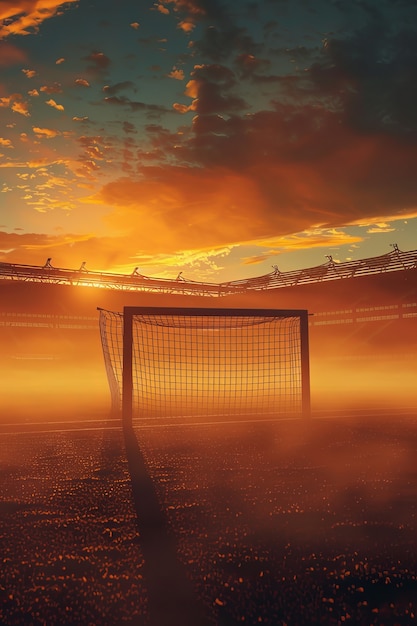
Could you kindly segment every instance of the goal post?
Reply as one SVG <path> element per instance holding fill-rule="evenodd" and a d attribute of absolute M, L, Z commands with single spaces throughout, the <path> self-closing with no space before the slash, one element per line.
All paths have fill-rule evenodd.
<path fill-rule="evenodd" d="M 124 423 L 129 425 L 134 417 L 247 417 L 252 416 L 287 417 L 310 416 L 310 393 L 308 315 L 306 310 L 207 308 L 137 307 L 128 306 L 120 314 L 100 310 L 100 324 L 103 349 L 110 386 L 113 408 L 121 410 Z"/>

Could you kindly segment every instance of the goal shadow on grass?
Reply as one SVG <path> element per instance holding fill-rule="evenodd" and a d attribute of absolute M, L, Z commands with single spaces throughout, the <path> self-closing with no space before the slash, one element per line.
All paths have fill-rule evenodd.
<path fill-rule="evenodd" d="M 126 452 L 139 533 L 140 543 L 145 562 L 143 571 L 148 592 L 149 612 L 151 626 L 208 626 L 209 622 L 198 602 L 184 568 L 178 559 L 174 537 L 169 531 L 167 518 L 161 508 L 153 482 L 150 476 L 141 450 L 132 426 L 124 425 L 124 435 Z"/>

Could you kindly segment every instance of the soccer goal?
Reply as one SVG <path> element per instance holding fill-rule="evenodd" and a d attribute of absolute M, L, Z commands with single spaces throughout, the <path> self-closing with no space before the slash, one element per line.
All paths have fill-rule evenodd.
<path fill-rule="evenodd" d="M 100 310 L 100 323 L 102 346 L 111 393 L 113 411 L 121 411 L 125 423 L 130 423 L 132 418 L 189 417 L 309 416 L 310 410 L 308 312 L 304 310 L 291 310 L 206 308 L 125 307 L 123 313 Z"/>

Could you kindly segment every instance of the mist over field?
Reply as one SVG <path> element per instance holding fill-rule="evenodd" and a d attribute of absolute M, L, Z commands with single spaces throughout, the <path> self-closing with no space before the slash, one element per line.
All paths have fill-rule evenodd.
<path fill-rule="evenodd" d="M 110 408 L 110 396 L 100 339 L 97 306 L 121 312 L 124 305 L 254 308 L 292 308 L 307 309 L 310 314 L 310 359 L 312 411 L 350 408 L 412 406 L 416 404 L 415 388 L 417 339 L 414 331 L 415 317 L 389 319 L 415 309 L 415 287 L 406 273 L 407 281 L 394 275 L 390 276 L 334 282 L 217 299 L 194 296 L 118 293 L 109 290 L 27 283 L 2 284 L 1 312 L 3 323 L 1 330 L 2 352 L 0 359 L 0 377 L 2 404 L 1 421 L 60 418 L 83 419 L 86 414 L 107 415 Z"/>

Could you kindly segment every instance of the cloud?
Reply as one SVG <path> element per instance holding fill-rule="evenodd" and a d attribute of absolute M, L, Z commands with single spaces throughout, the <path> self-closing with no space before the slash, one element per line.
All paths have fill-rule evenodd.
<path fill-rule="evenodd" d="M 46 101 L 46 104 L 51 107 L 54 108 L 59 111 L 64 111 L 64 106 L 56 103 L 57 102 L 53 99 L 49 99 L 51 100 Z"/>
<path fill-rule="evenodd" d="M 81 78 L 78 78 L 74 81 L 76 85 L 84 87 L 90 87 L 90 83 L 85 79 Z"/>
<path fill-rule="evenodd" d="M 105 185 L 99 195 L 89 200 L 115 207 L 114 213 L 107 218 L 111 229 L 117 232 L 122 225 L 129 225 L 129 236 L 139 249 L 156 253 L 187 249 L 193 241 L 193 246 L 203 248 L 226 245 L 264 236 L 271 230 L 261 190 L 248 177 L 223 170 L 205 170 L 182 168 L 149 168 L 143 181 L 136 181 L 126 178 Z M 254 219 L 254 206 L 258 210 Z M 278 231 L 278 215 L 275 225 Z"/>
<path fill-rule="evenodd" d="M 224 117 L 217 115 L 195 116 L 192 133 L 169 133 L 161 127 L 148 127 L 155 155 L 160 152 L 166 160 L 165 166 L 153 167 L 135 166 L 133 154 L 129 160 L 141 179 L 125 178 L 105 185 L 95 200 L 114 207 L 114 218 L 110 219 L 112 228 L 117 228 L 117 224 L 129 224 L 133 240 L 140 241 L 144 249 L 154 251 L 186 249 L 192 240 L 195 246 L 207 247 L 262 240 L 268 236 L 278 237 L 313 229 L 338 228 L 351 224 L 367 224 L 371 220 L 388 223 L 394 219 L 415 215 L 417 208 L 417 182 L 414 165 L 417 161 L 417 146 L 401 138 L 379 134 L 366 137 L 340 124 L 338 115 L 316 107 L 299 107 L 276 105 L 276 111 L 262 111 L 253 115 Z M 175 167 L 167 165 L 173 160 L 184 165 Z"/>
<path fill-rule="evenodd" d="M 242 261 L 244 265 L 250 265 L 262 263 L 269 259 L 274 258 L 284 252 L 300 250 L 310 250 L 313 248 L 325 248 L 356 244 L 363 241 L 364 237 L 351 235 L 340 230 L 334 229 L 314 229 L 290 235 L 280 237 L 260 239 L 253 241 L 245 242 L 244 246 L 254 246 L 267 249 L 258 254 L 247 257 L 243 257 Z"/>
<path fill-rule="evenodd" d="M 110 86 L 108 85 L 104 86 L 102 91 L 109 95 L 115 95 L 121 91 L 123 91 L 127 89 L 134 89 L 134 83 L 131 81 L 123 81 Z"/>
<path fill-rule="evenodd" d="M 9 233 L 0 231 L 0 250 L 8 250 L 11 252 L 16 249 L 30 251 L 37 251 L 51 250 L 58 247 L 72 245 L 75 243 L 87 240 L 93 236 L 91 235 L 64 234 L 60 235 L 48 235 L 40 233 Z"/>
<path fill-rule="evenodd" d="M 2 146 L 8 148 L 13 148 L 13 145 L 11 140 L 0 137 L 0 146 Z"/>
<path fill-rule="evenodd" d="M 40 87 L 40 91 L 49 95 L 53 94 L 62 93 L 63 91 L 62 87 L 60 83 L 54 82 L 56 83 L 54 83 L 50 85 L 44 85 Z"/>
<path fill-rule="evenodd" d="M 17 102 L 22 102 L 24 97 L 20 94 L 16 93 L 8 96 L 0 97 L 0 107 L 3 108 L 13 108 L 13 105 Z"/>
<path fill-rule="evenodd" d="M 305 101 L 309 98 L 320 99 L 323 104 L 338 110 L 345 124 L 358 132 L 367 133 L 380 132 L 392 134 L 408 134 L 417 132 L 417 29 L 410 19 L 398 28 L 389 23 L 389 13 L 385 17 L 377 10 L 377 18 L 355 31 L 347 32 L 345 36 L 328 36 L 313 62 L 303 74 L 294 75 L 287 87 L 287 94 L 295 100 L 301 98 Z M 398 7 L 397 23 L 400 23 L 402 8 Z M 406 2 L 403 11 L 407 10 Z"/>
<path fill-rule="evenodd" d="M 34 70 L 24 69 L 22 69 L 22 74 L 23 72 L 28 79 L 34 78 L 37 74 L 38 73 Z"/>
<path fill-rule="evenodd" d="M 168 8 L 162 4 L 160 3 L 155 3 L 155 5 L 154 5 L 157 11 L 163 14 L 164 14 L 168 15 L 170 13 Z"/>
<path fill-rule="evenodd" d="M 24 161 L 16 161 L 4 162 L 0 161 L 0 168 L 31 169 L 37 169 L 48 166 L 54 164 L 58 164 L 63 162 L 62 159 L 55 158 L 41 157 L 43 158 L 32 159 Z M 28 138 L 25 139 L 28 141 Z"/>
<path fill-rule="evenodd" d="M 104 98 L 104 102 L 111 105 L 115 105 L 125 107 L 133 111 L 142 111 L 147 112 L 149 116 L 153 116 L 157 117 L 162 114 L 167 112 L 166 107 L 154 104 L 150 104 L 139 101 L 133 101 L 128 98 L 124 96 L 110 96 Z"/>
<path fill-rule="evenodd" d="M 49 122 L 36 117 L 30 125 L 18 117 L 38 114 L 38 103 L 25 96 L 28 84 L 19 68 L 39 67 L 10 42 L 0 44 L 0 66 L 16 66 L 22 84 L 26 85 L 21 94 L 7 94 L 7 84 L 2 85 L 0 103 L 8 117 L 23 127 L 2 133 L 13 141 L 15 151 L 2 144 L 3 167 L 25 170 L 59 159 L 55 150 L 66 150 L 60 157 L 91 197 L 85 201 L 112 208 L 106 222 L 114 235 L 109 246 L 123 245 L 118 258 L 125 256 L 173 258 L 187 250 L 215 250 L 243 244 L 261 247 L 261 253 L 246 256 L 245 263 L 257 263 L 284 249 L 345 244 L 349 241 L 340 229 L 349 224 L 360 225 L 371 234 L 389 232 L 394 218 L 416 215 L 417 205 L 417 134 L 417 39 L 413 20 L 399 28 L 381 20 L 377 9 L 374 23 L 363 17 L 366 2 L 356 6 L 364 25 L 354 31 L 350 27 L 329 33 L 321 48 L 314 24 L 300 46 L 286 43 L 280 16 L 288 2 L 267 2 L 269 14 L 273 4 L 275 23 L 261 25 L 262 3 L 242 6 L 244 25 L 249 11 L 259 10 L 258 44 L 238 22 L 238 16 L 227 11 L 227 4 L 211 0 L 160 0 L 152 9 L 168 15 L 186 35 L 193 31 L 193 40 L 176 32 L 187 53 L 153 67 L 153 83 L 158 98 L 176 92 L 169 103 L 151 99 L 152 88 L 135 98 L 143 84 L 126 80 L 117 81 L 109 49 L 84 48 L 83 68 L 65 77 L 66 65 L 41 79 L 44 87 L 31 90 L 29 95 L 62 93 L 62 87 L 75 80 L 77 100 L 63 100 L 73 134 L 83 135 L 72 141 L 45 141 L 58 135 Z M 60 2 L 30 0 L 22 13 L 35 15 L 35 9 L 45 8 L 45 19 L 59 14 Z M 16 2 L 0 2 L 6 26 L 19 25 Z M 80 104 L 95 80 L 102 100 Z M 156 88 L 157 80 L 167 76 L 184 84 L 166 81 L 163 93 Z M 139 28 L 139 22 L 125 22 L 126 36 Z M 63 112 L 64 107 L 51 98 L 46 104 Z M 92 122 L 86 114 L 94 106 L 97 117 Z M 404 0 L 394 3 L 397 11 L 403 11 Z M 100 254 L 95 239 L 91 249 Z M 189 63 L 196 63 L 189 76 Z"/>
<path fill-rule="evenodd" d="M 204 11 L 191 17 L 191 21 L 200 21 L 204 23 L 201 27 L 201 36 L 192 40 L 192 49 L 194 54 L 198 54 L 207 61 L 211 61 L 217 63 L 226 61 L 235 57 L 240 54 L 257 55 L 262 49 L 262 44 L 256 43 L 246 28 L 237 25 L 235 16 L 228 13 L 226 5 L 218 3 L 202 2 L 204 5 Z"/>
<path fill-rule="evenodd" d="M 82 154 L 79 158 L 79 160 L 85 168 L 91 172 L 98 169 L 98 162 L 103 162 L 106 158 L 110 149 L 106 138 L 98 135 L 94 136 L 89 136 L 83 135 L 78 138 L 78 143 L 82 149 Z"/>
<path fill-rule="evenodd" d="M 127 121 L 124 121 L 123 124 L 123 131 L 127 134 L 137 134 L 137 131 L 134 125 L 131 123 Z"/>
<path fill-rule="evenodd" d="M 385 223 L 381 223 L 383 224 L 378 224 L 374 227 L 367 229 L 366 233 L 370 234 L 387 233 L 396 231 L 396 227 L 392 227 Z"/>
<path fill-rule="evenodd" d="M 84 57 L 84 60 L 88 61 L 90 64 L 87 69 L 91 73 L 95 75 L 101 75 L 105 73 L 111 65 L 111 61 L 109 57 L 100 51 L 93 51 L 86 57 Z"/>
<path fill-rule="evenodd" d="M 417 182 L 414 171 L 414 165 L 417 159 L 417 145 L 403 137 L 385 133 L 374 133 L 367 136 L 340 122 L 340 115 L 317 106 L 300 106 L 275 104 L 275 110 L 262 111 L 246 116 L 232 115 L 227 118 L 222 115 L 197 115 L 193 121 L 192 133 L 160 137 L 165 153 L 192 166 L 198 165 L 203 168 L 221 167 L 251 179 L 261 191 L 271 214 L 283 212 L 288 220 L 290 215 L 304 215 L 312 226 L 320 224 L 339 225 L 372 216 L 383 218 L 384 214 L 405 213 L 417 207 Z M 154 133 L 153 144 L 159 143 Z"/>
<path fill-rule="evenodd" d="M 87 260 L 87 267 L 91 266 L 89 262 L 94 258 L 93 270 L 105 270 L 126 262 L 126 248 L 123 239 L 108 237 L 99 237 L 93 233 L 61 233 L 55 234 L 15 232 L 11 233 L 0 231 L 0 258 L 1 262 L 20 263 L 28 263 L 36 265 L 43 265 L 48 257 L 52 257 L 52 262 L 55 267 L 79 268 L 83 261 Z M 130 266 L 125 265 L 126 273 L 132 272 L 136 262 L 133 260 Z"/>
<path fill-rule="evenodd" d="M 174 12 L 187 15 L 189 18 L 198 19 L 206 17 L 213 19 L 214 18 L 218 19 L 223 15 L 223 11 L 217 1 L 209 0 L 161 0 L 160 4 L 165 7 L 172 6 Z"/>
<path fill-rule="evenodd" d="M 182 277 L 186 280 L 189 274 L 197 275 L 199 280 L 211 279 L 213 274 L 224 269 L 222 264 L 233 249 L 233 245 L 228 247 L 212 248 L 203 250 L 199 249 L 192 249 L 179 251 L 171 254 L 138 254 L 132 256 L 132 262 L 128 265 L 125 263 L 115 268 L 115 271 L 122 273 L 129 273 L 132 269 L 132 263 L 137 265 L 140 273 L 147 275 L 155 275 L 156 272 L 159 277 L 173 278 L 177 276 L 180 268 Z"/>
<path fill-rule="evenodd" d="M 16 0 L 3 0 L 0 6 L 0 39 L 4 39 L 10 36 L 19 35 L 26 36 L 37 32 L 44 21 L 57 15 L 64 10 L 64 7 L 78 1 L 76 0 L 67 0 L 65 3 L 60 0 L 32 0 L 16 3 Z"/>
<path fill-rule="evenodd" d="M 167 76 L 176 80 L 180 80 L 180 81 L 184 80 L 184 71 L 181 69 L 176 68 L 178 67 L 174 67 L 171 71 Z"/>
<path fill-rule="evenodd" d="M 242 53 L 235 58 L 235 64 L 238 69 L 241 78 L 251 78 L 256 82 L 258 82 L 263 79 L 263 82 L 278 82 L 278 76 L 268 77 L 262 76 L 262 79 L 259 73 L 264 72 L 270 68 L 271 62 L 268 58 L 268 60 L 257 58 L 254 54 Z"/>
<path fill-rule="evenodd" d="M 192 32 L 193 31 L 195 27 L 195 23 L 193 21 L 189 20 L 183 20 L 179 22 L 178 27 L 180 29 L 184 32 L 188 34 Z"/>
<path fill-rule="evenodd" d="M 173 108 L 176 112 L 181 114 L 185 114 L 191 111 L 194 111 L 194 105 L 188 105 L 177 103 L 173 103 Z"/>
<path fill-rule="evenodd" d="M 187 83 L 186 88 L 185 95 L 192 99 L 192 104 L 187 107 L 178 103 L 174 103 L 174 109 L 182 113 L 191 110 L 201 114 L 240 112 L 248 107 L 241 97 L 233 93 L 233 89 L 236 85 L 236 79 L 234 73 L 229 69 L 224 66 L 217 65 L 196 65 L 191 74 L 191 80 Z"/>
<path fill-rule="evenodd" d="M 29 107 L 28 103 L 19 97 L 12 102 L 11 107 L 12 111 L 16 112 L 25 117 L 29 117 L 30 116 Z"/>
<path fill-rule="evenodd" d="M 163 0 L 156 8 L 162 13 L 169 14 L 171 8 L 177 19 L 177 27 L 187 35 L 195 31 L 197 24 L 201 25 L 201 36 L 190 43 L 193 51 L 205 59 L 218 62 L 226 59 L 233 55 L 236 50 L 243 52 L 248 51 L 254 54 L 259 48 L 251 39 L 245 29 L 236 27 L 235 22 L 236 17 L 229 13 L 224 3 L 211 0 Z"/>
<path fill-rule="evenodd" d="M 46 139 L 54 138 L 59 135 L 60 135 L 60 132 L 56 130 L 46 128 L 34 127 L 33 126 L 33 131 L 38 138 L 48 138 Z"/>

